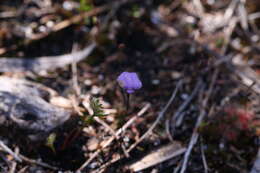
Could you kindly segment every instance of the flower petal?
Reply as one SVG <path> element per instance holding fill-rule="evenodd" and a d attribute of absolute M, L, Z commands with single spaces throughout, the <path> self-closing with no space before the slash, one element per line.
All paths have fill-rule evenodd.
<path fill-rule="evenodd" d="M 129 93 L 133 93 L 136 90 L 140 89 L 142 86 L 142 84 L 138 77 L 138 75 L 134 72 L 124 72 L 122 73 L 121 73 L 117 79 L 118 82 L 120 86 L 124 89 Z"/>

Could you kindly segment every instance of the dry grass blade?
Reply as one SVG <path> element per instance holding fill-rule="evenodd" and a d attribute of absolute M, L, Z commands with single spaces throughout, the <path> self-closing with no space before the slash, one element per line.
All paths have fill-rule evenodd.
<path fill-rule="evenodd" d="M 217 79 L 219 71 L 218 69 L 215 69 L 214 73 L 212 77 L 212 81 L 211 82 L 208 90 L 206 94 L 206 96 L 202 101 L 201 110 L 199 115 L 197 119 L 196 125 L 193 131 L 193 133 L 190 140 L 189 145 L 186 152 L 185 153 L 184 157 L 184 161 L 183 161 L 180 173 L 184 173 L 186 170 L 188 162 L 189 157 L 192 150 L 194 146 L 197 142 L 199 135 L 198 131 L 197 130 L 201 124 L 203 119 L 206 115 L 206 110 L 205 110 L 208 103 L 210 97 L 214 88 L 215 83 Z M 205 85 L 203 85 L 201 89 L 202 93 L 204 90 Z"/>
<path fill-rule="evenodd" d="M 192 150 L 197 141 L 199 136 L 198 131 L 197 133 L 195 129 L 194 131 L 190 140 L 189 145 L 185 154 L 184 159 L 180 173 L 184 173 L 186 170 L 189 157 Z M 198 118 L 196 125 L 196 128 L 194 129 L 198 128 L 200 124 L 201 123 L 203 118 L 206 114 L 206 112 L 204 111 L 202 111 Z"/>
<path fill-rule="evenodd" d="M 82 165 L 81 166 L 77 171 L 78 172 L 82 171 L 93 159 L 95 159 L 102 150 L 103 149 L 110 145 L 116 138 L 118 136 L 128 128 L 137 118 L 141 116 L 149 109 L 151 105 L 150 104 L 146 104 L 143 109 L 140 110 L 137 114 L 137 115 L 132 118 L 127 122 L 125 123 L 123 127 L 116 131 L 118 132 L 114 133 L 116 134 L 112 136 L 105 142 L 104 141 L 104 146 L 103 144 L 102 149 L 97 150 L 87 161 L 86 159 L 86 162 Z"/>
<path fill-rule="evenodd" d="M 208 169 L 209 170 L 206 158 L 205 153 L 203 148 L 203 144 L 204 143 L 200 142 L 200 148 L 202 155 L 202 159 L 204 168 L 204 172 L 207 173 L 208 173 Z"/>
<path fill-rule="evenodd" d="M 44 38 L 50 35 L 51 33 L 59 31 L 68 27 L 72 25 L 73 24 L 77 23 L 88 17 L 94 16 L 106 11 L 109 10 L 113 3 L 111 4 L 110 4 L 95 8 L 93 10 L 81 13 L 68 19 L 62 21 L 54 25 L 50 30 L 50 31 L 37 34 L 32 34 L 32 35 L 29 40 L 25 40 L 23 44 L 27 44 L 27 45 L 36 40 L 39 40 Z M 7 52 L 8 51 L 14 50 L 18 47 L 16 45 L 12 45 L 7 48 L 0 48 L 0 54 L 3 54 Z"/>
<path fill-rule="evenodd" d="M 137 141 L 132 145 L 131 144 L 130 148 L 126 151 L 129 152 L 133 149 L 144 139 L 149 135 L 151 134 L 154 129 L 158 124 L 165 114 L 169 107 L 172 103 L 182 83 L 182 80 L 180 80 L 177 84 L 177 85 L 174 91 L 173 92 L 171 97 L 163 109 L 159 114 L 157 118 L 150 128 L 147 130 L 145 134 L 141 136 L 139 140 Z"/>
<path fill-rule="evenodd" d="M 245 6 L 245 1 L 240 0 L 240 2 L 238 8 L 238 12 L 240 16 L 240 21 L 241 25 L 244 30 L 248 30 L 248 16 Z"/>
<path fill-rule="evenodd" d="M 158 164 L 170 159 L 179 155 L 185 152 L 186 150 L 186 148 L 182 146 L 179 142 L 174 141 L 171 144 L 164 146 L 161 147 L 155 151 L 147 155 L 140 160 L 130 165 L 129 168 L 135 172 L 137 172 Z"/>
<path fill-rule="evenodd" d="M 98 122 L 100 124 L 107 129 L 108 129 L 108 130 L 115 138 L 116 139 L 118 140 L 120 138 L 115 134 L 117 133 L 113 130 L 115 129 L 113 129 L 104 121 L 98 117 L 94 117 L 94 120 Z M 125 147 L 122 143 L 121 147 L 126 157 L 129 157 L 129 155 L 126 151 Z"/>
<path fill-rule="evenodd" d="M 35 164 L 49 169 L 54 170 L 58 170 L 58 168 L 50 165 L 46 163 L 39 161 L 31 159 L 20 154 L 19 153 L 19 157 L 24 161 L 31 164 Z"/>
<path fill-rule="evenodd" d="M 38 72 L 44 70 L 52 70 L 61 67 L 65 67 L 63 66 L 73 63 L 71 62 L 76 62 L 80 61 L 90 55 L 96 46 L 96 45 L 97 44 L 93 43 L 88 46 L 82 50 L 69 54 L 62 55 L 56 56 L 35 57 L 33 58 L 22 58 L 24 59 L 18 58 L 10 58 L 6 57 L 0 58 L 0 72 L 16 72 L 33 71 L 37 73 Z"/>
<path fill-rule="evenodd" d="M 177 125 L 177 121 L 182 118 L 179 116 L 184 115 L 183 112 L 185 109 L 187 107 L 197 94 L 201 87 L 202 83 L 200 80 L 199 80 L 196 85 L 194 89 L 191 94 L 185 101 L 177 110 L 174 114 L 171 119 L 171 124 L 173 125 Z M 180 121 L 178 124 L 180 125 Z M 169 129 L 168 131 L 170 131 Z"/>

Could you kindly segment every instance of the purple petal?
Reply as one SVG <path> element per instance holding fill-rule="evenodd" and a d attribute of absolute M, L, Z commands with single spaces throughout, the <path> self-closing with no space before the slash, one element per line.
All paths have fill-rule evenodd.
<path fill-rule="evenodd" d="M 133 93 L 136 90 L 140 89 L 142 86 L 142 84 L 137 75 L 135 72 L 124 72 L 122 73 L 121 73 L 119 77 L 118 76 L 117 80 L 119 83 L 119 85 L 129 93 Z"/>
<path fill-rule="evenodd" d="M 127 91 L 127 93 L 131 94 L 135 91 L 133 90 L 129 89 L 125 91 Z"/>

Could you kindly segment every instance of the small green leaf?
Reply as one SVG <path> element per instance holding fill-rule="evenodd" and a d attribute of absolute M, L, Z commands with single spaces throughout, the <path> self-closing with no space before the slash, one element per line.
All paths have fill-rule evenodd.
<path fill-rule="evenodd" d="M 79 9 L 83 11 L 91 11 L 89 10 L 93 9 L 93 7 L 92 3 L 88 0 L 80 0 L 80 8 Z"/>
<path fill-rule="evenodd" d="M 93 117 L 97 116 L 98 117 L 106 116 L 103 110 L 102 105 L 99 100 L 100 99 L 95 98 L 91 98 L 90 103 L 90 107 L 92 108 L 93 112 Z"/>
<path fill-rule="evenodd" d="M 106 115 L 103 110 L 102 104 L 100 103 L 99 99 L 95 98 L 91 98 L 90 101 L 90 106 L 93 111 L 93 115 L 83 114 L 85 115 L 81 116 L 81 121 L 83 124 L 83 126 L 85 126 L 94 122 L 94 117 L 102 117 L 106 116 Z"/>
<path fill-rule="evenodd" d="M 56 133 L 51 133 L 46 140 L 46 146 L 50 148 L 55 154 L 56 152 L 54 145 L 54 144 L 56 140 Z"/>
<path fill-rule="evenodd" d="M 224 38 L 218 38 L 216 41 L 216 47 L 220 48 L 224 45 L 225 41 Z"/>

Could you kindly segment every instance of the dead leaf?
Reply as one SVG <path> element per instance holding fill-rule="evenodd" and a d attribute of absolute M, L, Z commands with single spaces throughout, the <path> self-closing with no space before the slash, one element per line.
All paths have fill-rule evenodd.
<path fill-rule="evenodd" d="M 129 166 L 132 171 L 137 172 L 150 167 L 153 166 L 177 156 L 185 152 L 186 150 L 186 148 L 181 145 L 180 142 L 175 142 L 177 141 L 165 146 L 163 146 L 155 151 L 152 152 L 147 155 L 140 160 L 134 163 Z"/>

